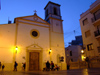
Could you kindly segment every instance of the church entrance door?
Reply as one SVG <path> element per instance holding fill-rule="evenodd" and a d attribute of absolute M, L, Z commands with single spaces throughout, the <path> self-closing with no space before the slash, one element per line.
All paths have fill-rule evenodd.
<path fill-rule="evenodd" d="M 38 71 L 39 69 L 39 52 L 30 52 L 29 55 L 29 71 Z"/>

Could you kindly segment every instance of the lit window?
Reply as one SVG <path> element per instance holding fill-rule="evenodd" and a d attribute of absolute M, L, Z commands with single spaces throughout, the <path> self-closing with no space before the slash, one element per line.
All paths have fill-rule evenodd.
<path fill-rule="evenodd" d="M 93 50 L 93 44 L 91 43 L 92 44 L 88 44 L 87 47 L 88 51 L 91 50 Z"/>

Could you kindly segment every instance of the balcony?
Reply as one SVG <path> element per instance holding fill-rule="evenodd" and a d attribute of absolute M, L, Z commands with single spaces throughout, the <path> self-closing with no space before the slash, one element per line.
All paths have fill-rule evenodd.
<path fill-rule="evenodd" d="M 93 24 L 94 26 L 95 24 L 95 26 L 100 24 L 100 14 L 96 15 L 95 17 L 91 18 L 91 20 Z"/>
<path fill-rule="evenodd" d="M 100 36 L 100 30 L 98 30 L 94 32 L 95 37 L 96 37 Z"/>

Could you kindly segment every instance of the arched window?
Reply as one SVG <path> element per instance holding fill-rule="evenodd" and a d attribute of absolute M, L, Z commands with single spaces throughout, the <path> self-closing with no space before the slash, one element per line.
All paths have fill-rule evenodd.
<path fill-rule="evenodd" d="M 57 15 L 57 8 L 54 7 L 54 15 Z"/>
<path fill-rule="evenodd" d="M 48 15 L 48 8 L 46 11 L 46 18 Z"/>

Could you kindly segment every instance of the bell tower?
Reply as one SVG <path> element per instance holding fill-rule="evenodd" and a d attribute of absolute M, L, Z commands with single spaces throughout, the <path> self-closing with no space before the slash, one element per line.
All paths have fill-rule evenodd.
<path fill-rule="evenodd" d="M 51 2 L 50 0 L 47 5 L 46 5 L 44 9 L 45 9 L 45 21 L 46 21 L 51 24 L 50 27 L 50 29 L 52 32 L 63 33 L 62 25 L 62 21 L 64 20 L 61 19 L 60 6 L 61 5 Z"/>
<path fill-rule="evenodd" d="M 63 28 L 62 21 L 63 21 L 61 16 L 60 9 L 60 5 L 52 2 L 50 0 L 47 5 L 46 5 L 44 9 L 45 11 L 45 22 L 46 20 L 49 24 L 50 22 L 50 48 L 52 51 L 51 57 L 51 61 L 55 61 L 53 62 L 56 63 L 60 65 L 61 63 L 62 62 L 58 62 L 60 57 L 64 57 L 63 65 L 67 66 L 66 65 L 65 60 L 65 52 L 64 43 L 63 32 Z M 58 55 L 59 55 L 61 56 L 57 58 Z M 64 68 L 63 66 L 63 69 L 66 69 L 66 67 Z"/>
<path fill-rule="evenodd" d="M 46 5 L 44 9 L 45 11 L 45 19 L 47 22 L 51 22 L 49 20 L 50 17 L 54 18 L 59 19 L 61 20 L 60 7 L 60 5 L 52 2 L 50 0 L 47 5 Z"/>

